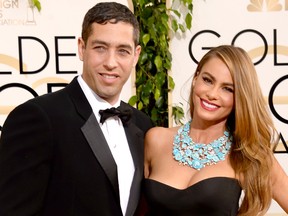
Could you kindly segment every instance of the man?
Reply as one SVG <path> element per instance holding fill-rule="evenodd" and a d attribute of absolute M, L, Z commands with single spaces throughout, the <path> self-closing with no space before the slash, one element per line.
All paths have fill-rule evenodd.
<path fill-rule="evenodd" d="M 120 94 L 123 86 L 129 77 L 132 69 L 137 63 L 141 48 L 138 44 L 139 36 L 139 26 L 135 17 L 125 5 L 111 3 L 99 3 L 89 10 L 85 16 L 82 27 L 82 37 L 78 39 L 78 49 L 80 60 L 84 62 L 82 76 L 78 76 L 65 88 L 57 92 L 38 97 L 28 101 L 14 109 L 9 115 L 4 124 L 0 141 L 0 216 L 24 216 L 28 215 L 55 216 L 93 216 L 98 215 L 103 216 L 134 215 L 139 201 L 141 181 L 143 177 L 143 139 L 146 132 L 152 125 L 150 119 L 144 114 L 120 100 Z M 116 110 L 117 116 L 111 116 L 105 121 L 101 115 L 106 108 L 117 107 L 121 104 L 120 110 Z M 108 116 L 114 110 L 108 112 Z"/>

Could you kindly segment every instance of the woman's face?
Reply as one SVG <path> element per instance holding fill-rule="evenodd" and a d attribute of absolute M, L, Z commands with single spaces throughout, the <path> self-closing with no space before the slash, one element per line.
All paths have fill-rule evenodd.
<path fill-rule="evenodd" d="M 232 112 L 234 104 L 234 84 L 229 70 L 227 66 L 217 57 L 213 57 L 205 63 L 200 71 L 198 71 L 198 75 L 194 78 L 193 83 L 193 103 L 194 105 L 193 120 L 200 121 L 208 121 L 213 124 L 221 123 L 222 122 L 225 124 L 230 113 Z"/>

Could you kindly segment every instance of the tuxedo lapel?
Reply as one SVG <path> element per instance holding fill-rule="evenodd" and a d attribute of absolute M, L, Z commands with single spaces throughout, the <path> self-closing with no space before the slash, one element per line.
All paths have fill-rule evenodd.
<path fill-rule="evenodd" d="M 112 185 L 120 204 L 119 188 L 118 185 L 117 166 L 114 159 L 107 142 L 96 118 L 91 107 L 82 90 L 78 82 L 76 77 L 66 88 L 74 104 L 78 114 L 83 120 L 85 122 L 81 129 L 95 156 L 101 165 L 108 178 Z M 144 138 L 143 131 L 141 130 L 131 121 L 128 125 L 124 125 L 125 132 L 135 167 L 135 171 L 131 186 L 129 202 L 128 203 L 126 214 L 128 216 L 134 215 L 140 198 L 141 182 L 143 177 L 144 149 L 143 142 L 144 144 Z M 121 102 L 121 106 L 123 105 L 127 108 L 131 108 L 128 104 Z M 137 114 L 131 118 L 136 122 Z"/>
<path fill-rule="evenodd" d="M 140 195 L 141 181 L 142 181 L 143 173 L 144 150 L 143 149 L 143 132 L 139 130 L 137 126 L 132 123 L 128 124 L 128 126 L 124 126 L 127 139 L 135 167 L 135 171 L 130 191 L 130 195 L 126 213 L 126 215 L 133 215 L 137 207 Z"/>
<path fill-rule="evenodd" d="M 118 199 L 119 199 L 118 179 L 117 174 L 117 166 L 112 155 L 105 138 L 99 125 L 94 114 L 92 113 L 86 122 L 81 129 L 93 152 L 108 177 L 110 181 L 113 186 L 114 190 L 117 195 Z"/>
<path fill-rule="evenodd" d="M 82 117 L 85 122 L 81 129 L 95 156 L 101 165 L 107 176 L 112 185 L 116 195 L 120 202 L 119 190 L 118 181 L 117 170 L 117 166 L 104 135 L 94 114 L 92 109 L 89 104 L 76 78 L 69 84 L 67 90 L 68 90 L 72 100 L 74 101 L 75 107 L 78 113 Z M 139 199 L 140 197 L 141 183 L 143 176 L 144 150 L 143 130 L 140 130 L 132 121 L 124 126 L 125 131 L 127 139 L 135 167 L 135 171 L 132 183 L 130 192 L 130 196 L 127 208 L 126 215 L 130 216 L 134 214 L 138 205 Z M 130 106 L 122 102 L 120 106 L 124 105 L 130 108 Z M 137 118 L 137 116 L 132 116 L 132 118 Z"/>
<path fill-rule="evenodd" d="M 112 155 L 104 136 L 93 112 L 81 129 L 91 148 L 97 159 L 101 165 L 112 184 L 115 192 L 120 200 L 117 172 L 117 166 Z M 139 130 L 137 126 L 132 123 L 124 127 L 135 168 L 135 171 L 130 191 L 130 195 L 128 204 L 126 212 L 126 215 L 133 215 L 138 205 L 140 195 L 141 183 L 143 175 L 143 156 L 144 152 L 143 147 L 143 131 Z"/>
<path fill-rule="evenodd" d="M 95 156 L 101 165 L 112 185 L 116 195 L 119 200 L 120 200 L 119 194 L 118 183 L 117 170 L 117 166 L 100 127 L 91 107 L 77 80 L 76 76 L 72 81 L 67 87 L 67 91 L 68 91 L 71 98 L 79 115 L 82 117 L 85 122 L 81 129 L 93 152 Z"/>

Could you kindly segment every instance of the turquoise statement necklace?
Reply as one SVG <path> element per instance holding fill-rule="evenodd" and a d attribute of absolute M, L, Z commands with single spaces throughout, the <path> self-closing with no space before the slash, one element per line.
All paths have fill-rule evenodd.
<path fill-rule="evenodd" d="M 212 165 L 224 160 L 225 160 L 225 156 L 229 153 L 231 147 L 232 139 L 228 130 L 225 131 L 223 136 L 215 140 L 208 144 L 199 143 L 195 143 L 189 135 L 191 120 L 184 125 L 180 127 L 177 133 L 174 138 L 173 147 L 173 158 L 181 164 L 186 165 L 198 170 L 208 165 Z"/>

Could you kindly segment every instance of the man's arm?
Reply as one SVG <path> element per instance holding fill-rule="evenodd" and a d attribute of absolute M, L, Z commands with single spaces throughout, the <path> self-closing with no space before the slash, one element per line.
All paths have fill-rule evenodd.
<path fill-rule="evenodd" d="M 0 140 L 0 216 L 10 216 L 19 215 L 24 216 L 37 215 L 41 209 L 48 181 L 50 169 L 50 160 L 52 152 L 51 139 L 51 127 L 46 113 L 38 105 L 31 102 L 29 102 L 19 106 L 11 112 L 4 123 Z"/>

